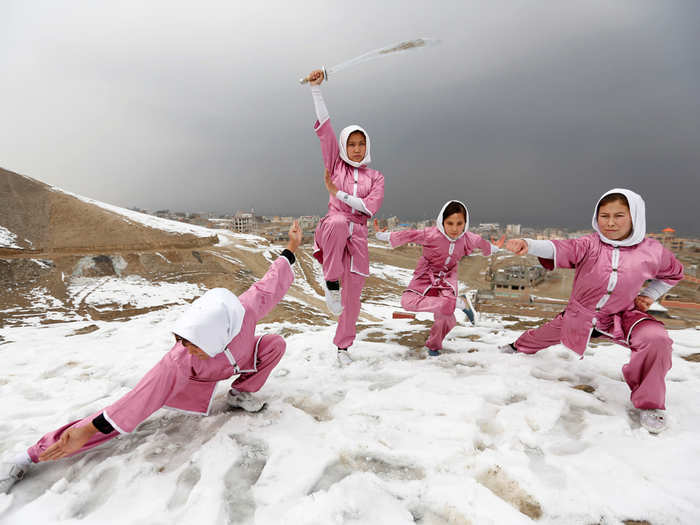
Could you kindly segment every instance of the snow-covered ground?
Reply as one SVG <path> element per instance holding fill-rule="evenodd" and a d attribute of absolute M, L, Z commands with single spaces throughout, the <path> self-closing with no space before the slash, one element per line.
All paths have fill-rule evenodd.
<path fill-rule="evenodd" d="M 346 368 L 337 368 L 331 340 L 334 328 L 276 323 L 260 327 L 260 331 L 297 328 L 287 340 L 287 352 L 261 392 L 269 407 L 255 415 L 225 408 L 226 381 L 219 384 L 212 415 L 205 418 L 161 409 L 136 430 L 76 458 L 36 466 L 10 494 L 0 496 L 0 523 L 161 524 L 217 523 L 304 524 L 512 524 L 537 522 L 551 524 L 620 524 L 625 520 L 646 520 L 653 524 L 700 524 L 700 363 L 687 362 L 680 356 L 700 352 L 700 331 L 670 331 L 674 344 L 673 367 L 667 378 L 670 429 L 655 437 L 640 427 L 620 371 L 630 352 L 616 345 L 591 347 L 583 360 L 559 345 L 533 356 L 500 354 L 496 348 L 517 336 L 498 316 L 484 315 L 477 328 L 461 324 L 451 333 L 440 358 L 422 359 L 422 353 L 401 343 L 425 326 L 406 320 L 393 320 L 385 298 L 381 304 L 367 304 L 365 310 L 386 320 L 362 331 L 351 351 L 355 361 Z M 181 304 L 121 322 L 72 322 L 43 326 L 16 327 L 0 329 L 0 450 L 10 455 L 22 450 L 45 432 L 100 409 L 128 391 L 172 344 L 168 328 L 185 306 Z M 90 323 L 99 326 L 95 332 L 73 335 Z M 127 286 L 123 301 L 140 304 Z M 161 303 L 167 303 L 173 290 L 165 287 Z M 159 288 L 151 287 L 144 301 L 149 302 Z"/>
<path fill-rule="evenodd" d="M 0 247 L 7 248 L 21 248 L 15 242 L 17 238 L 16 234 L 15 234 L 6 228 L 0 225 Z"/>

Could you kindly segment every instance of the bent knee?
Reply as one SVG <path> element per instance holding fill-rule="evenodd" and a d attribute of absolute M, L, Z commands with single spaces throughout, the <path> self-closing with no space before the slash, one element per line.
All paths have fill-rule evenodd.
<path fill-rule="evenodd" d="M 333 215 L 326 218 L 324 223 L 327 227 L 334 230 L 341 229 L 348 229 L 348 220 L 344 216 L 340 215 Z"/>
<path fill-rule="evenodd" d="M 270 349 L 280 353 L 284 353 L 286 349 L 286 342 L 283 337 L 277 334 L 270 334 L 265 336 L 266 343 Z"/>
<path fill-rule="evenodd" d="M 401 307 L 406 310 L 411 310 L 415 305 L 415 301 L 416 295 L 412 292 L 405 292 L 401 297 Z"/>
<path fill-rule="evenodd" d="M 663 325 L 655 322 L 643 322 L 634 328 L 631 335 L 630 342 L 632 347 L 646 347 L 650 350 L 657 352 L 670 352 L 672 348 L 672 341 L 669 336 Z"/>

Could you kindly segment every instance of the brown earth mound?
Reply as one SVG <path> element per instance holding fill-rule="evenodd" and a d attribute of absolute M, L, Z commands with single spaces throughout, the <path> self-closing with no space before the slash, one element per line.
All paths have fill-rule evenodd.
<path fill-rule="evenodd" d="M 36 180 L 0 168 L 0 224 L 17 236 L 15 243 L 19 248 L 0 248 L 0 256 L 7 257 L 29 256 L 39 257 L 61 253 L 82 254 L 105 252 L 116 253 L 120 251 L 174 248 L 195 248 L 214 244 L 217 240 L 215 234 L 209 238 L 186 234 L 174 233 L 149 227 L 129 220 L 124 216 L 83 201 Z"/>
<path fill-rule="evenodd" d="M 48 324 L 68 320 L 126 320 L 133 316 L 171 306 L 168 302 L 143 308 L 136 304 L 113 304 L 107 297 L 104 304 L 96 304 L 90 297 L 101 285 L 101 279 L 137 275 L 153 283 L 186 282 L 196 284 L 203 288 L 226 287 L 239 295 L 264 274 L 270 265 L 266 251 L 281 252 L 283 246 L 270 246 L 266 240 L 218 232 L 224 236 L 234 236 L 220 246 L 217 232 L 202 236 L 166 231 L 140 224 L 121 214 L 82 200 L 31 178 L 0 169 L 0 225 L 15 234 L 14 247 L 0 247 L 0 327 L 39 322 Z M 297 279 L 285 299 L 267 316 L 266 321 L 293 320 L 300 324 L 321 325 L 335 322 L 326 314 L 323 299 L 309 294 L 301 281 L 307 281 L 317 293 L 324 293 L 315 281 L 313 267 L 315 263 L 306 249 L 298 251 Z M 89 278 L 78 282 L 79 292 L 68 290 L 76 278 Z M 374 320 L 368 315 L 362 315 L 363 320 Z M 309 306 L 302 306 L 294 300 L 301 300 Z"/>

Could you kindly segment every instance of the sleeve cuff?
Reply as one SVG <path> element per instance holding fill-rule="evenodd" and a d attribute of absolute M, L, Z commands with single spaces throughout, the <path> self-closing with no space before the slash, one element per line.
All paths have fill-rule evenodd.
<path fill-rule="evenodd" d="M 113 426 L 108 422 L 103 413 L 101 413 L 93 419 L 92 423 L 99 432 L 103 434 L 109 434 L 115 431 Z"/>
<path fill-rule="evenodd" d="M 389 242 L 390 241 L 391 233 L 389 232 L 377 232 L 375 235 L 378 240 L 383 241 Z"/>
<path fill-rule="evenodd" d="M 280 255 L 284 257 L 289 261 L 290 265 L 294 264 L 296 260 L 294 253 L 287 249 L 284 249 Z"/>

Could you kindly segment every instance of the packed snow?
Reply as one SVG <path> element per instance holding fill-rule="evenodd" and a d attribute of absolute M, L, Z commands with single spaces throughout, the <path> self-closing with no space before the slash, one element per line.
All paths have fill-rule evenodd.
<path fill-rule="evenodd" d="M 696 468 L 700 454 L 700 365 L 680 357 L 700 351 L 700 339 L 696 330 L 670 331 L 674 344 L 673 367 L 667 378 L 670 428 L 656 437 L 641 428 L 620 371 L 630 351 L 610 343 L 589 348 L 583 361 L 560 345 L 531 356 L 500 354 L 496 348 L 518 336 L 498 315 L 483 314 L 477 328 L 466 324 L 461 313 L 440 357 L 426 359 L 419 346 L 405 341 L 426 336 L 428 314 L 417 314 L 417 320 L 390 319 L 399 302 L 366 303 L 363 310 L 384 320 L 362 329 L 352 350 L 353 364 L 339 369 L 331 343 L 335 326 L 318 327 L 282 322 L 259 326 L 259 331 L 288 332 L 286 355 L 259 394 L 268 401 L 268 407 L 257 415 L 227 409 L 224 398 L 228 382 L 220 382 L 210 417 L 202 417 L 166 410 L 158 411 L 133 432 L 75 458 L 37 465 L 8 495 L 0 495 L 0 521 L 4 524 L 49 523 L 113 524 L 138 523 L 444 524 L 593 523 L 620 524 L 625 520 L 646 520 L 652 524 L 700 523 L 700 469 Z M 47 431 L 101 409 L 127 392 L 172 345 L 171 325 L 186 306 L 182 303 L 138 316 L 126 322 L 76 321 L 44 326 L 7 327 L 0 330 L 0 354 L 3 364 L 0 388 L 0 449 L 10 456 L 24 449 Z M 107 279 L 89 295 L 147 306 L 159 296 L 163 305 L 185 291 L 156 285 L 138 296 L 139 281 Z M 86 300 L 76 291 L 72 300 Z"/>

